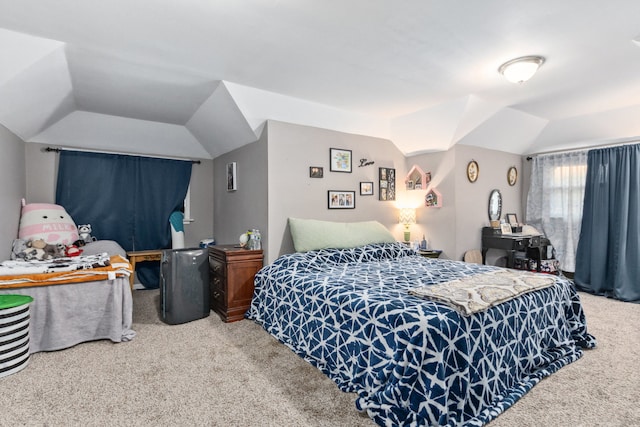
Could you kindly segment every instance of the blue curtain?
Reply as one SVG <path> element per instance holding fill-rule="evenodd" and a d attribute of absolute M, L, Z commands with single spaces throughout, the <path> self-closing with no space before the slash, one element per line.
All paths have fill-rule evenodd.
<path fill-rule="evenodd" d="M 582 224 L 576 257 L 575 283 L 579 289 L 599 295 L 603 295 L 626 301 L 640 301 L 640 145 L 629 145 L 589 151 Z"/>
<path fill-rule="evenodd" d="M 60 152 L 60 157 L 56 193 L 56 203 L 64 207 L 77 224 L 91 224 L 93 235 L 100 240 L 114 240 L 127 251 L 171 248 L 171 234 L 169 218 L 173 211 L 181 210 L 190 180 L 192 163 L 185 161 L 134 156 L 72 151 Z M 157 288 L 159 284 L 159 262 L 145 262 L 137 265 L 136 270 L 141 283 L 148 288 Z"/>

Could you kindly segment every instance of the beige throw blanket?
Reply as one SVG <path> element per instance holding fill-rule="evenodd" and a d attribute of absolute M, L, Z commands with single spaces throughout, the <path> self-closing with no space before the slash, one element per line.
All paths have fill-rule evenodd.
<path fill-rule="evenodd" d="M 523 294 L 548 287 L 554 284 L 555 280 L 553 276 L 513 270 L 501 270 L 493 272 L 484 273 L 438 284 L 411 288 L 408 292 L 412 295 L 431 300 L 444 303 L 459 311 L 464 315 L 469 315 L 482 311 Z"/>

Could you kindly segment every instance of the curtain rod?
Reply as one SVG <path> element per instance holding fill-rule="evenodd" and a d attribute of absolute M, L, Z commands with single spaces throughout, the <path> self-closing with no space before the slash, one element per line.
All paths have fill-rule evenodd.
<path fill-rule="evenodd" d="M 68 148 L 54 147 L 47 147 L 42 150 L 49 152 L 54 152 L 58 153 L 64 151 L 74 151 L 89 152 L 105 154 L 122 155 L 126 155 L 143 157 L 147 157 L 163 159 L 192 161 L 190 163 L 197 164 L 201 164 L 200 160 L 187 159 L 173 158 L 169 157 L 149 156 L 132 154 L 113 152 L 93 150 L 81 149 Z"/>
<path fill-rule="evenodd" d="M 606 144 L 601 144 L 587 147 L 583 147 L 571 149 L 558 150 L 552 151 L 542 152 L 536 153 L 526 157 L 527 162 L 528 161 L 532 160 L 534 156 L 549 154 L 554 154 L 567 153 L 577 151 L 586 151 L 594 149 L 604 148 L 627 145 L 636 144 L 640 142 L 640 140 L 634 139 L 634 140 L 614 142 Z"/>

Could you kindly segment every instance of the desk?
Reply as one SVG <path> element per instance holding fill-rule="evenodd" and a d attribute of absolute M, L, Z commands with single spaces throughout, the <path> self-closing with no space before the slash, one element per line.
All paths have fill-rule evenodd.
<path fill-rule="evenodd" d="M 132 273 L 130 276 L 130 281 L 131 289 L 133 289 L 136 264 L 137 262 L 148 261 L 161 261 L 162 250 L 146 250 L 144 251 L 134 251 L 126 252 L 126 254 L 132 267 Z"/>
<path fill-rule="evenodd" d="M 537 235 L 525 235 L 521 233 L 507 234 L 501 234 L 500 229 L 495 229 L 491 227 L 483 227 L 482 232 L 482 263 L 486 264 L 486 255 L 489 249 L 499 249 L 507 252 L 507 268 L 514 268 L 515 252 L 525 252 L 529 248 L 531 252 L 537 255 L 533 258 L 538 260 L 537 269 L 540 272 L 541 248 L 541 236 Z"/>

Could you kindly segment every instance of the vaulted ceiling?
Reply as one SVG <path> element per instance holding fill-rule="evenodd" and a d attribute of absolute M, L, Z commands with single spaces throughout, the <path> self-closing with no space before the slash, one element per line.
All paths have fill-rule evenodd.
<path fill-rule="evenodd" d="M 391 139 L 405 155 L 445 150 L 458 143 L 523 154 L 633 140 L 640 136 L 640 1 L 558 0 L 521 1 L 407 0 L 396 2 L 385 0 L 328 1 L 324 0 L 130 0 L 90 1 L 0 0 L 0 123 L 28 142 L 123 152 L 209 159 L 256 140 L 266 120 L 277 120 Z M 547 60 L 532 80 L 522 84 L 509 83 L 496 71 L 503 62 L 523 55 L 541 55 Z"/>

